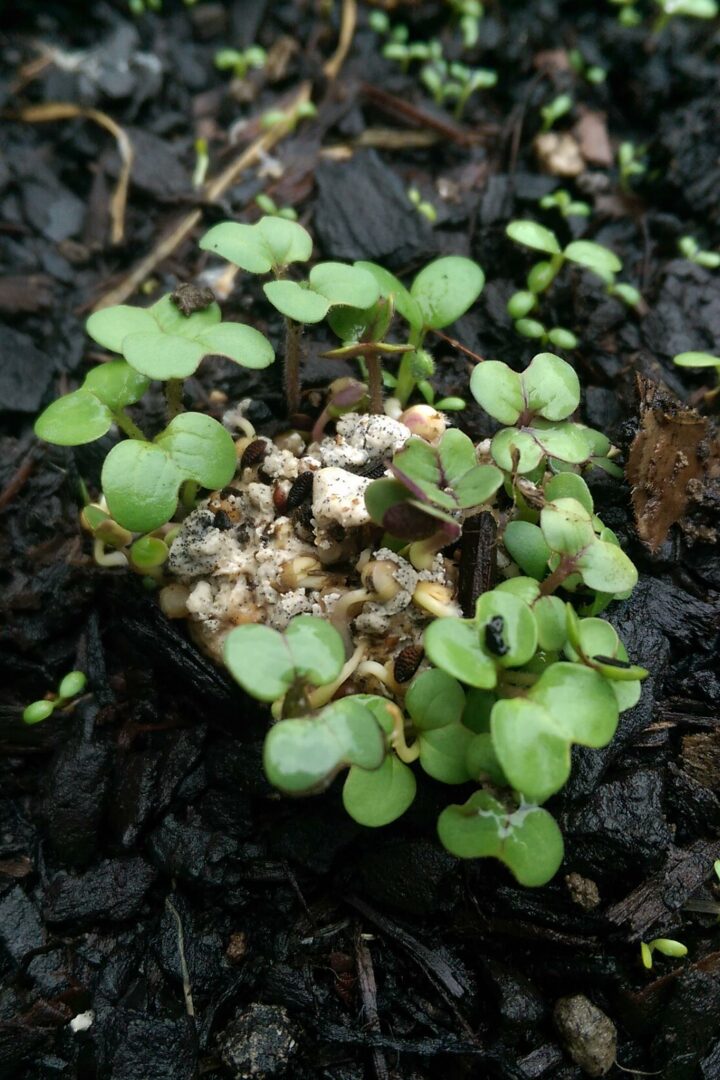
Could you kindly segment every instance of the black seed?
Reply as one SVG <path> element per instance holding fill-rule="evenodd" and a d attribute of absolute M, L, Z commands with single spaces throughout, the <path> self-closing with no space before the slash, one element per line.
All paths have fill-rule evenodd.
<path fill-rule="evenodd" d="M 356 474 L 365 478 L 374 479 L 378 479 L 384 477 L 386 470 L 386 465 L 382 462 L 374 462 L 366 465 Z"/>
<path fill-rule="evenodd" d="M 295 509 L 308 500 L 311 494 L 314 474 L 311 472 L 304 472 L 299 475 L 293 483 L 288 493 L 286 504 L 286 513 Z"/>
<path fill-rule="evenodd" d="M 211 289 L 188 283 L 179 285 L 171 295 L 171 300 L 184 316 L 188 317 L 194 313 L 207 309 L 216 299 Z"/>
<path fill-rule="evenodd" d="M 292 510 L 289 516 L 295 531 L 302 530 L 308 533 L 312 533 L 313 523 L 313 513 L 311 503 L 306 503 Z"/>
<path fill-rule="evenodd" d="M 213 526 L 218 529 L 224 531 L 230 529 L 233 523 L 226 511 L 221 509 L 216 512 L 213 519 Z"/>
<path fill-rule="evenodd" d="M 592 658 L 599 663 L 626 670 L 632 667 L 632 663 L 616 658 L 608 657 L 600 655 L 597 655 Z"/>
<path fill-rule="evenodd" d="M 258 465 L 267 455 L 269 448 L 267 441 L 264 439 L 255 439 L 245 448 L 241 457 L 240 465 L 241 469 Z"/>
<path fill-rule="evenodd" d="M 393 672 L 395 680 L 399 683 L 404 683 L 408 681 L 413 677 L 422 661 L 424 655 L 424 651 L 422 647 L 418 645 L 412 645 L 403 649 L 395 658 Z"/>
<path fill-rule="evenodd" d="M 498 615 L 490 619 L 485 626 L 485 645 L 489 652 L 498 656 L 504 656 L 509 652 L 509 648 L 503 639 L 504 619 L 502 616 Z"/>

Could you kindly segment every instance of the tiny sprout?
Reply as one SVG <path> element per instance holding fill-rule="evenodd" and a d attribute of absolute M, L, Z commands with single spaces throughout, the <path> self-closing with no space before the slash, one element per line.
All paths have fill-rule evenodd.
<path fill-rule="evenodd" d="M 273 199 L 266 194 L 262 193 L 256 196 L 255 203 L 264 214 L 273 217 L 277 217 L 294 222 L 297 221 L 297 212 L 291 207 L 287 207 L 279 208 Z"/>
<path fill-rule="evenodd" d="M 410 187 L 407 192 L 408 199 L 421 215 L 425 217 L 432 225 L 437 221 L 437 212 L 433 204 L 428 201 L 422 199 L 420 191 L 414 187 Z"/>
<path fill-rule="evenodd" d="M 450 0 L 450 4 L 459 18 L 459 26 L 463 41 L 464 49 L 471 49 L 476 45 L 479 39 L 479 27 L 484 11 L 482 3 L 477 0 Z"/>
<path fill-rule="evenodd" d="M 217 69 L 221 71 L 232 71 L 234 77 L 242 79 L 250 69 L 262 69 L 267 61 L 267 53 L 263 48 L 253 45 L 242 51 L 229 48 L 219 50 L 215 55 L 214 62 Z"/>
<path fill-rule="evenodd" d="M 420 79 L 432 95 L 436 104 L 442 105 L 447 101 L 455 101 L 454 115 L 457 119 L 461 119 L 468 101 L 473 94 L 479 90 L 494 86 L 497 82 L 497 72 L 482 68 L 471 68 L 461 63 L 449 63 L 441 58 L 436 58 L 422 69 Z"/>
<path fill-rule="evenodd" d="M 50 700 L 41 699 L 30 704 L 24 709 L 22 716 L 23 720 L 26 724 L 31 725 L 44 721 L 56 710 L 65 708 L 71 700 L 83 692 L 87 681 L 85 674 L 79 671 L 72 671 L 63 678 L 58 687 L 57 694 Z"/>
<path fill-rule="evenodd" d="M 558 190 L 543 197 L 540 201 L 539 205 L 544 209 L 550 209 L 554 208 L 560 211 L 564 218 L 569 218 L 575 216 L 588 217 L 591 212 L 591 208 L 588 203 L 581 201 L 574 201 L 569 192 L 563 189 Z"/>
<path fill-rule="evenodd" d="M 566 115 L 573 107 L 574 101 L 570 94 L 561 94 L 540 109 L 540 113 L 542 120 L 542 132 L 548 132 L 562 116 Z"/>
<path fill-rule="evenodd" d="M 648 943 L 642 942 L 640 948 L 643 966 L 648 970 L 652 969 L 653 965 L 653 952 L 656 951 L 666 956 L 676 958 L 681 958 L 686 956 L 688 952 L 687 947 L 682 943 L 676 940 L 664 938 L 658 938 Z"/>
<path fill-rule="evenodd" d="M 194 145 L 196 157 L 196 161 L 192 177 L 192 186 L 196 190 L 202 187 L 205 181 L 209 165 L 208 144 L 206 138 L 197 138 Z"/>
<path fill-rule="evenodd" d="M 379 10 L 373 10 L 368 17 L 368 24 L 373 31 L 379 34 L 384 35 L 388 34 L 390 29 L 390 21 L 386 12 Z"/>
<path fill-rule="evenodd" d="M 631 191 L 631 182 L 633 178 L 643 176 L 647 170 L 647 165 L 642 159 L 644 148 L 637 147 L 630 141 L 621 142 L 618 152 L 618 161 L 619 179 L 621 190 L 627 194 Z"/>
<path fill-rule="evenodd" d="M 714 873 L 720 882 L 720 858 L 714 862 L 713 867 Z"/>
<path fill-rule="evenodd" d="M 701 19 L 714 19 L 718 14 L 718 5 L 716 0 L 655 0 L 660 12 L 653 26 L 653 32 L 660 33 L 675 16 L 683 16 Z"/>
<path fill-rule="evenodd" d="M 579 49 L 570 49 L 568 52 L 568 57 L 570 64 L 574 71 L 578 76 L 583 77 L 591 84 L 596 85 L 603 83 L 607 77 L 607 71 L 598 65 L 587 65 Z"/>
<path fill-rule="evenodd" d="M 720 392 L 720 356 L 716 356 L 712 354 L 696 351 L 689 351 L 677 355 L 673 358 L 673 362 L 679 367 L 695 369 L 710 368 L 714 368 L 718 380 L 718 384 L 715 389 L 709 392 L 706 396 L 707 399 L 711 399 L 717 396 Z"/>
<path fill-rule="evenodd" d="M 717 269 L 720 265 L 720 253 L 700 249 L 700 246 L 696 240 L 689 236 L 684 236 L 678 242 L 678 249 L 683 256 L 690 261 L 705 268 L 712 269 Z"/>
<path fill-rule="evenodd" d="M 289 132 L 294 132 L 301 120 L 314 118 L 317 114 L 317 107 L 311 102 L 302 102 L 293 109 L 288 111 L 276 110 L 269 110 L 262 115 L 260 122 L 263 129 L 269 130 L 281 124 L 286 124 Z"/>
<path fill-rule="evenodd" d="M 635 6 L 635 0 L 610 0 L 611 3 L 619 7 L 618 16 L 618 22 L 625 27 L 634 27 L 640 24 L 642 20 L 642 15 Z"/>

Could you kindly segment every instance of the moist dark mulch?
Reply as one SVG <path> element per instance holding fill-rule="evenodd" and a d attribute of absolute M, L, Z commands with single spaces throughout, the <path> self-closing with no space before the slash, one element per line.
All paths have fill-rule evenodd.
<path fill-rule="evenodd" d="M 558 878 L 542 889 L 523 890 L 494 862 L 460 864 L 436 844 L 433 824 L 449 793 L 430 782 L 403 821 L 375 834 L 343 816 L 337 790 L 301 803 L 278 798 L 264 780 L 260 758 L 265 717 L 159 611 L 137 578 L 97 568 L 76 523 L 81 479 L 95 491 L 105 444 L 66 451 L 37 444 L 30 429 L 37 409 L 82 378 L 93 355 L 82 325 L 89 310 L 199 198 L 191 185 L 196 137 L 207 137 L 214 171 L 237 155 L 246 136 L 239 125 L 310 77 L 320 113 L 272 152 L 282 168 L 245 174 L 217 205 L 203 205 L 201 229 L 227 217 L 252 218 L 257 191 L 296 206 L 315 236 L 318 258 L 373 258 L 407 272 L 439 253 L 468 253 L 482 264 L 489 279 L 479 304 L 452 332 L 472 350 L 523 366 L 535 350 L 513 332 L 504 304 L 531 264 L 503 232 L 509 218 L 537 214 L 537 200 L 557 183 L 539 170 L 532 149 L 540 105 L 566 89 L 617 138 L 646 147 L 648 170 L 631 198 L 622 198 L 612 162 L 590 164 L 571 188 L 595 206 L 590 219 L 544 218 L 565 238 L 589 236 L 617 250 L 648 306 L 640 316 L 607 296 L 589 274 L 573 273 L 556 286 L 544 308 L 548 320 L 578 331 L 584 417 L 627 449 L 637 429 L 637 374 L 695 402 L 705 379 L 672 367 L 672 355 L 687 349 L 717 350 L 720 337 L 720 275 L 677 258 L 677 239 L 690 233 L 708 248 L 719 243 L 718 26 L 681 20 L 652 46 L 645 29 L 620 29 L 612 6 L 542 0 L 488 5 L 476 60 L 499 71 L 498 87 L 473 100 L 460 126 L 429 101 L 417 81 L 381 58 L 363 3 L 353 48 L 334 87 L 324 81 L 321 64 L 336 45 L 339 2 L 327 20 L 311 2 L 204 2 L 190 12 L 168 0 L 165 15 L 132 20 L 118 3 L 28 3 L 1 29 L 0 104 L 6 115 L 25 105 L 64 101 L 104 110 L 128 132 L 136 149 L 123 242 L 111 245 L 109 204 L 121 164 L 111 135 L 90 121 L 5 122 L 0 170 L 0 492 L 0 673 L 0 1077 L 39 1080 L 189 1080 L 194 1077 L 477 1078 L 572 1080 L 584 1075 L 565 1050 L 551 1016 L 558 997 L 586 994 L 618 1026 L 619 1064 L 675 1080 L 720 1078 L 720 942 L 711 863 L 720 856 L 720 759 L 718 642 L 720 557 L 707 532 L 719 524 L 720 497 L 710 487 L 694 510 L 693 529 L 674 528 L 654 557 L 638 539 L 627 486 L 594 477 L 596 505 L 638 564 L 642 578 L 631 599 L 608 612 L 635 660 L 652 670 L 641 699 L 606 750 L 577 752 L 572 781 L 553 803 L 567 837 L 567 857 Z M 217 409 L 209 390 L 256 397 L 254 422 L 267 431 L 282 414 L 278 370 L 256 376 L 217 362 L 190 382 L 187 393 L 202 408 Z M 251 79 L 251 100 L 238 100 L 211 60 L 220 46 L 284 40 L 286 59 Z M 74 667 L 87 672 L 90 692 L 72 713 L 27 729 L 20 710 Z M 157 267 L 147 289 L 159 294 L 202 271 L 206 258 L 188 241 Z M 280 340 L 277 318 L 245 276 L 225 307 Z M 438 342 L 438 382 L 442 392 L 464 392 L 471 365 L 446 342 Z M 651 973 L 639 965 L 639 943 L 666 934 L 688 945 L 685 961 L 658 960 Z M 546 54 L 572 47 L 609 71 L 606 83 L 592 87 Z M 447 23 L 445 6 L 431 0 L 401 9 L 418 38 Z M 418 216 L 403 194 L 412 183 L 439 207 L 435 228 Z M 310 353 L 305 366 L 308 389 L 346 370 Z M 395 143 L 344 150 L 383 127 Z M 469 408 L 462 421 L 474 435 L 488 434 L 478 409 Z M 429 146 L 399 146 L 397 135 L 435 133 Z M 86 1012 L 90 1027 L 75 1032 L 69 1021 Z M 162 404 L 154 401 L 145 420 L 159 423 Z"/>

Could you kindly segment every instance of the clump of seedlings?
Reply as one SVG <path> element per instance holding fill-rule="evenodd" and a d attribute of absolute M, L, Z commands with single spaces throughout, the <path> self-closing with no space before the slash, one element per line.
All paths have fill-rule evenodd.
<path fill-rule="evenodd" d="M 591 271 L 604 282 L 608 294 L 617 297 L 630 306 L 638 305 L 641 298 L 637 289 L 627 283 L 616 281 L 616 274 L 622 270 L 622 263 L 614 253 L 600 244 L 585 240 L 574 240 L 563 248 L 554 232 L 539 223 L 529 220 L 518 220 L 509 223 L 506 230 L 508 236 L 517 243 L 549 257 L 534 264 L 527 275 L 526 288 L 513 294 L 507 304 L 508 313 L 514 321 L 516 331 L 525 337 L 566 350 L 575 349 L 579 342 L 573 331 L 560 327 L 547 328 L 544 323 L 531 315 L 539 308 L 540 297 L 547 292 L 565 265 L 570 262 Z"/>
<path fill-rule="evenodd" d="M 110 450 L 102 472 L 103 498 L 82 512 L 102 559 L 126 563 L 160 587 L 160 604 L 167 617 L 185 619 L 201 649 L 225 664 L 246 692 L 271 705 L 273 720 L 264 749 L 265 772 L 277 789 L 292 796 L 320 792 L 344 769 L 343 800 L 348 813 L 366 827 L 380 827 L 400 817 L 412 803 L 422 773 L 458 789 L 459 799 L 440 814 L 437 833 L 448 850 L 463 858 L 495 857 L 525 885 L 540 885 L 554 875 L 564 855 L 561 831 L 544 804 L 568 781 L 572 744 L 601 748 L 613 737 L 620 712 L 636 703 L 646 671 L 632 664 L 614 628 L 598 616 L 611 601 L 627 596 L 638 579 L 635 567 L 598 516 L 582 473 L 596 466 L 618 476 L 617 453 L 604 435 L 574 420 L 581 393 L 575 370 L 553 353 L 540 353 L 521 374 L 494 360 L 476 363 L 469 387 L 477 403 L 504 428 L 479 445 L 450 425 L 445 411 L 458 401 L 434 402 L 431 338 L 469 310 L 484 286 L 484 273 L 475 262 L 455 255 L 435 259 L 408 286 L 377 264 L 322 262 L 298 271 L 312 257 L 312 238 L 297 222 L 266 216 L 252 226 L 227 222 L 210 229 L 200 244 L 250 274 L 265 276 L 264 295 L 285 320 L 285 380 L 289 418 L 286 430 L 272 439 L 254 430 L 243 401 L 219 422 L 183 409 L 182 382 L 208 354 L 221 354 L 249 367 L 263 368 L 274 359 L 270 343 L 252 327 L 222 322 L 218 306 L 208 293 L 185 287 L 146 310 L 122 306 L 91 315 L 87 329 L 98 343 L 122 356 L 94 368 L 80 388 L 51 405 L 37 421 L 38 435 L 65 445 L 77 445 L 118 429 L 128 436 Z M 334 380 L 315 423 L 300 412 L 303 333 L 324 320 L 342 343 L 325 355 L 359 362 L 361 377 Z M 464 531 L 480 514 L 492 522 L 498 543 L 491 562 L 494 587 L 468 591 L 461 572 Z M 560 246 L 546 229 L 530 237 L 550 247 L 552 276 L 565 259 L 616 273 L 616 258 L 597 244 Z M 153 379 L 165 384 L 170 419 L 166 428 L 150 440 L 126 410 L 141 399 Z M 397 373 L 383 370 L 381 358 L 397 361 Z M 199 500 L 198 487 L 216 489 Z"/>
<path fill-rule="evenodd" d="M 123 357 L 99 365 L 88 373 L 81 387 L 52 403 L 36 421 L 35 430 L 41 439 L 63 446 L 81 445 L 101 438 L 115 426 L 128 437 L 111 448 L 102 467 L 102 489 L 110 518 L 123 529 L 133 533 L 151 533 L 173 519 L 180 500 L 187 509 L 193 505 L 199 488 L 213 489 L 224 486 L 234 475 L 236 465 L 235 444 L 224 426 L 208 416 L 183 410 L 183 381 L 195 372 L 205 356 L 220 355 L 249 368 L 262 369 L 274 361 L 274 349 L 263 335 L 250 326 L 222 321 L 220 309 L 210 290 L 184 286 L 145 309 L 122 305 L 106 308 L 91 315 L 86 325 L 90 337 L 106 349 Z M 126 410 L 141 400 L 154 380 L 164 384 L 169 421 L 166 427 L 152 438 L 144 433 Z"/>

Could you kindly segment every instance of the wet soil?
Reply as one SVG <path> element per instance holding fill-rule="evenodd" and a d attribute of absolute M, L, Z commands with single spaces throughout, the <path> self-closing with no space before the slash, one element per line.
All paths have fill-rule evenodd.
<path fill-rule="evenodd" d="M 677 239 L 687 233 L 712 250 L 720 239 L 718 127 L 718 25 L 679 20 L 659 39 L 618 25 L 613 6 L 539 0 L 489 4 L 472 60 L 497 69 L 499 85 L 472 100 L 460 124 L 431 102 L 416 78 L 381 58 L 362 3 L 352 47 L 334 84 L 321 67 L 336 46 L 341 5 L 241 0 L 130 18 L 124 4 L 47 1 L 1 16 L 0 106 L 5 117 L 0 175 L 0 774 L 0 1079 L 179 1080 L 240 1077 L 580 1079 L 587 1057 L 566 1047 L 555 1019 L 557 1000 L 583 994 L 616 1025 L 618 1064 L 676 1080 L 720 1078 L 720 894 L 711 867 L 720 854 L 720 556 L 713 537 L 720 520 L 712 407 L 701 402 L 708 376 L 673 368 L 672 355 L 689 349 L 719 351 L 720 274 L 678 258 Z M 577 103 L 559 128 L 576 131 L 586 158 L 581 175 L 561 183 L 594 207 L 590 219 L 542 218 L 564 238 L 592 237 L 616 250 L 646 303 L 639 314 L 606 296 L 591 275 L 571 272 L 552 291 L 544 313 L 578 333 L 584 417 L 628 451 L 634 437 L 639 482 L 659 490 L 648 463 L 663 463 L 688 403 L 710 413 L 698 452 L 702 477 L 657 536 L 622 483 L 592 477 L 599 510 L 638 563 L 642 579 L 631 599 L 608 612 L 635 660 L 652 670 L 641 698 L 605 751 L 577 751 L 572 781 L 553 803 L 567 839 L 566 863 L 548 887 L 526 891 L 492 862 L 460 864 L 435 842 L 434 823 L 448 791 L 430 783 L 402 822 L 375 834 L 344 817 L 337 790 L 307 802 L 283 801 L 266 785 L 259 760 L 266 717 L 161 614 L 138 578 L 96 567 L 77 524 L 81 479 L 93 492 L 109 439 L 71 451 L 38 444 L 30 428 L 37 409 L 81 379 L 94 353 L 82 329 L 85 316 L 191 210 L 200 216 L 190 235 L 148 274 L 133 302 L 194 279 L 206 264 L 194 241 L 205 227 L 230 216 L 252 221 L 258 191 L 297 208 L 322 258 L 375 259 L 409 272 L 437 253 L 468 253 L 483 265 L 488 281 L 478 306 L 450 332 L 475 352 L 524 366 L 536 349 L 514 333 L 504 305 L 532 261 L 504 237 L 509 218 L 538 215 L 537 200 L 560 182 L 540 169 L 533 150 L 540 104 L 567 90 Z M 309 78 L 319 113 L 211 203 L 192 187 L 196 138 L 208 139 L 212 173 L 226 167 L 256 134 L 255 118 Z M 278 369 L 256 375 L 213 361 L 187 387 L 196 406 L 220 414 L 217 394 L 255 397 L 253 421 L 267 431 L 282 413 Z M 122 165 L 113 135 L 88 117 L 22 122 L 18 110 L 55 101 L 101 110 L 125 130 L 135 149 L 123 238 L 113 243 L 112 199 Z M 74 711 L 29 729 L 20 712 L 73 667 L 87 672 L 90 690 Z M 216 49 L 255 41 L 272 50 L 273 64 L 238 88 L 212 66 Z M 224 308 L 280 340 L 278 321 L 255 286 L 242 277 Z M 644 146 L 648 167 L 629 197 L 621 191 L 608 140 Z M 441 339 L 436 348 L 440 392 L 463 392 L 472 361 Z M 415 39 L 448 26 L 446 5 L 424 2 L 399 7 Z M 639 943 L 660 936 L 676 937 L 689 947 L 685 961 L 659 957 L 650 973 L 640 965 Z M 308 391 L 347 369 L 310 352 L 304 369 Z M 608 70 L 607 81 L 594 86 L 567 69 L 568 48 Z M 405 198 L 411 183 L 438 208 L 433 228 Z M 487 434 L 479 409 L 469 408 L 462 421 L 474 435 Z M 161 402 L 150 400 L 144 420 L 161 423 Z"/>

